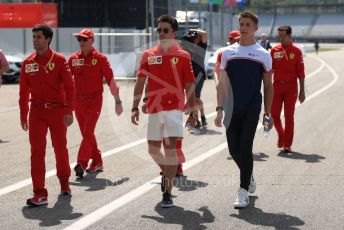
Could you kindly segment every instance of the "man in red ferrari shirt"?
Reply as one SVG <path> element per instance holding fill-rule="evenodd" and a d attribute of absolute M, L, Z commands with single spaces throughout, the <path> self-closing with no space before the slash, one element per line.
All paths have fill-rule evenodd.
<path fill-rule="evenodd" d="M 158 165 L 162 172 L 162 184 L 163 198 L 161 203 L 161 207 L 166 208 L 173 206 L 171 191 L 178 163 L 176 148 L 177 141 L 183 137 L 183 112 L 185 101 L 185 92 L 187 96 L 187 105 L 190 106 L 190 114 L 188 122 L 194 126 L 195 125 L 194 112 L 195 99 L 194 92 L 194 83 L 195 79 L 192 68 L 190 55 L 178 45 L 175 39 L 178 29 L 178 23 L 176 19 L 168 15 L 164 15 L 158 18 L 158 27 L 157 31 L 159 40 L 159 44 L 143 53 L 140 66 L 138 72 L 138 78 L 135 87 L 131 119 L 133 124 L 138 125 L 139 117 L 139 111 L 138 107 L 142 96 L 146 78 L 148 86 L 147 102 L 149 115 L 147 132 L 148 150 L 153 159 Z M 164 156 L 160 151 L 162 144 L 165 151 Z"/>
<path fill-rule="evenodd" d="M 76 36 L 80 46 L 80 50 L 71 55 L 68 62 L 74 77 L 76 92 L 76 107 L 75 111 L 80 130 L 83 138 L 79 149 L 77 163 L 74 169 L 77 177 L 82 178 L 85 170 L 89 173 L 103 170 L 103 163 L 100 150 L 98 148 L 96 138 L 94 134 L 97 121 L 101 112 L 103 97 L 103 86 L 102 82 L 104 77 L 115 100 L 115 111 L 118 116 L 123 112 L 122 102 L 119 95 L 119 87 L 116 82 L 108 60 L 105 55 L 96 50 L 93 46 L 94 40 L 94 32 L 90 29 L 82 29 Z M 92 162 L 88 168 L 89 159 L 92 159 Z"/>
<path fill-rule="evenodd" d="M 305 101 L 305 80 L 304 64 L 301 50 L 292 43 L 292 28 L 289 26 L 280 26 L 278 29 L 278 37 L 281 43 L 271 49 L 273 75 L 274 83 L 274 94 L 271 112 L 272 117 L 274 120 L 274 125 L 278 133 L 278 142 L 277 144 L 278 148 L 282 148 L 286 152 L 290 152 L 293 141 L 294 131 L 294 117 L 295 105 L 298 98 L 301 104 Z M 283 104 L 284 106 L 285 128 L 282 125 L 280 116 Z M 298 85 L 297 81 L 299 81 L 299 93 L 298 90 Z"/>
<path fill-rule="evenodd" d="M 73 81 L 67 61 L 63 55 L 50 49 L 49 46 L 53 36 L 53 32 L 50 27 L 43 25 L 37 25 L 32 29 L 33 35 L 33 44 L 35 52 L 25 59 L 22 66 L 20 76 L 20 84 L 19 99 L 21 126 L 24 131 L 29 131 L 29 137 L 31 148 L 31 174 L 33 185 L 33 190 L 34 196 L 27 200 L 27 205 L 32 206 L 47 204 L 48 191 L 45 187 L 45 163 L 46 135 L 49 128 L 53 147 L 55 152 L 57 175 L 59 179 L 61 187 L 61 193 L 68 196 L 71 192 L 69 185 L 70 170 L 66 136 L 67 129 L 73 122 L 73 117 L 72 113 L 74 109 L 75 97 L 75 90 Z M 28 103 L 30 98 L 30 110 Z"/>

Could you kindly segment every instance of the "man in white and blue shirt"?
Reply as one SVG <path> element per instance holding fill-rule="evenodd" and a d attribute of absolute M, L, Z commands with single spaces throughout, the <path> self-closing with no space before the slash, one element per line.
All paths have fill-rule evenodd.
<path fill-rule="evenodd" d="M 268 52 L 255 41 L 254 34 L 258 28 L 258 18 L 254 13 L 248 12 L 244 12 L 239 15 L 239 28 L 241 36 L 239 43 L 228 47 L 224 50 L 221 61 L 220 70 L 221 70 L 219 83 L 217 87 L 217 95 L 218 105 L 216 109 L 217 115 L 214 122 L 218 127 L 222 126 L 223 111 L 225 110 L 225 118 L 223 122 L 225 124 L 227 140 L 230 154 L 240 170 L 240 185 L 237 198 L 234 204 L 234 208 L 245 208 L 249 203 L 248 192 L 254 193 L 256 188 L 256 184 L 253 178 L 253 158 L 252 149 L 254 138 L 260 115 L 262 102 L 261 87 L 262 80 L 264 87 L 264 117 L 270 118 L 270 110 L 273 96 L 272 75 L 271 71 L 272 65 L 272 59 Z M 271 122 L 270 128 L 273 126 Z"/>

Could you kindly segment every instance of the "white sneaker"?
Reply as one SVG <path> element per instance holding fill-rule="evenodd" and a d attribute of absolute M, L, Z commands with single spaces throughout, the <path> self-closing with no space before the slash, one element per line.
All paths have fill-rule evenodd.
<path fill-rule="evenodd" d="M 248 206 L 249 202 L 248 192 L 245 189 L 241 188 L 238 190 L 238 194 L 235 202 L 234 203 L 234 208 L 244 208 Z"/>
<path fill-rule="evenodd" d="M 256 190 L 256 183 L 252 174 L 249 187 L 248 192 L 250 193 L 254 193 Z"/>

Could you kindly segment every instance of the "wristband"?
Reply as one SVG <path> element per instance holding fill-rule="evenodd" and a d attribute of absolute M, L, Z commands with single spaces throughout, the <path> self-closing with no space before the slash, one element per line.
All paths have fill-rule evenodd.
<path fill-rule="evenodd" d="M 148 101 L 148 97 L 144 97 L 143 100 L 144 104 L 145 103 Z"/>
<path fill-rule="evenodd" d="M 216 109 L 216 111 L 224 111 L 224 107 L 222 106 L 217 106 Z"/>
<path fill-rule="evenodd" d="M 115 102 L 116 105 L 121 104 L 122 104 L 122 101 L 120 100 L 116 101 Z"/>
<path fill-rule="evenodd" d="M 132 107 L 131 112 L 139 112 L 139 109 L 137 108 L 133 108 Z"/>

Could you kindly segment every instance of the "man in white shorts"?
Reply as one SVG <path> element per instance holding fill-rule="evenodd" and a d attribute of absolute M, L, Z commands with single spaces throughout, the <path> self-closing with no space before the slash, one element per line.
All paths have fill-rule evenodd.
<path fill-rule="evenodd" d="M 138 72 L 138 78 L 135 87 L 131 119 L 133 124 L 138 125 L 139 117 L 139 103 L 141 99 L 146 79 L 148 86 L 147 102 L 149 115 L 147 136 L 148 144 L 148 150 L 153 159 L 158 165 L 162 172 L 162 186 L 163 198 L 161 203 L 161 207 L 166 208 L 174 206 L 171 193 L 173 180 L 175 176 L 178 163 L 176 148 L 176 141 L 183 138 L 183 114 L 186 92 L 187 104 L 191 112 L 189 117 L 188 122 L 195 126 L 194 110 L 194 82 L 195 80 L 192 68 L 190 55 L 179 46 L 175 39 L 178 29 L 178 23 L 176 19 L 168 15 L 164 15 L 158 18 L 158 27 L 157 31 L 159 40 L 159 44 L 143 53 L 140 66 Z M 162 144 L 163 144 L 165 155 L 160 152 Z"/>

